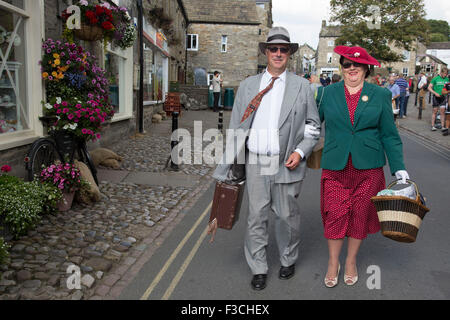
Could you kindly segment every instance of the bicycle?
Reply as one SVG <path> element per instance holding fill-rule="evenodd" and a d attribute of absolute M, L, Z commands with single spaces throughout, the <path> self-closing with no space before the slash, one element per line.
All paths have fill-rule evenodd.
<path fill-rule="evenodd" d="M 97 185 L 98 186 L 97 171 L 89 153 L 84 139 L 79 138 L 67 131 L 55 131 L 49 130 L 49 136 L 38 139 L 32 144 L 28 153 L 25 159 L 25 167 L 28 172 L 28 180 L 32 181 L 37 174 L 39 174 L 44 166 L 49 166 L 58 161 L 64 162 L 68 159 L 70 163 L 73 163 L 75 159 L 75 155 L 77 155 L 76 159 L 84 163 L 88 166 Z M 55 117 L 44 116 L 38 118 L 48 127 L 49 121 L 56 121 Z"/>

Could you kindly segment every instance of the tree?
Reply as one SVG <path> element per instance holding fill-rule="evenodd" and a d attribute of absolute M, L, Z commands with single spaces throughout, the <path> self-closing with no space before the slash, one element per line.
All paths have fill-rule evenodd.
<path fill-rule="evenodd" d="M 437 20 L 429 19 L 431 20 L 427 20 L 429 27 L 431 35 L 430 36 L 432 42 L 443 42 L 450 41 L 450 26 L 448 22 L 444 20 Z"/>
<path fill-rule="evenodd" d="M 427 41 L 428 24 L 425 18 L 425 13 L 423 0 L 362 0 L 358 1 L 350 0 L 330 0 L 332 14 L 331 21 L 340 23 L 341 27 L 341 35 L 336 41 L 337 45 L 348 44 L 360 46 L 369 51 L 376 59 L 387 62 L 394 62 L 403 60 L 403 55 L 395 53 L 391 48 L 392 45 L 410 51 L 415 41 Z M 376 6 L 377 10 L 371 11 L 372 6 Z"/>

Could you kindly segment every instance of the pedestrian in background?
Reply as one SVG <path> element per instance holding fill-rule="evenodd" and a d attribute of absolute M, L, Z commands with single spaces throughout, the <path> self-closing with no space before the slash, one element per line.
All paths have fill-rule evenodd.
<path fill-rule="evenodd" d="M 298 199 L 306 169 L 306 159 L 319 139 L 320 131 L 320 123 L 316 104 L 308 81 L 286 70 L 290 56 L 298 50 L 298 44 L 291 43 L 288 31 L 282 27 L 275 27 L 269 30 L 267 41 L 259 44 L 260 51 L 267 57 L 267 68 L 264 73 L 247 78 L 240 84 L 232 111 L 229 129 L 251 130 L 242 148 L 225 149 L 224 159 L 234 158 L 245 150 L 245 169 L 249 208 L 244 249 L 246 259 L 252 273 L 251 287 L 255 290 L 263 290 L 266 286 L 268 267 L 266 253 L 269 237 L 268 222 L 270 214 L 275 213 L 275 236 L 279 251 L 280 267 L 278 277 L 283 280 L 291 278 L 294 274 L 300 243 L 300 211 Z M 225 163 L 218 165 L 212 177 L 220 181 L 228 181 L 233 164 Z M 274 165 L 276 170 L 268 172 L 263 165 L 268 163 Z M 230 157 L 227 151 L 233 153 Z"/>
<path fill-rule="evenodd" d="M 420 72 L 418 81 L 418 85 L 417 85 L 419 97 L 422 98 L 422 108 L 424 111 L 425 107 L 425 102 L 428 85 L 428 81 L 426 76 L 424 72 Z"/>
<path fill-rule="evenodd" d="M 333 74 L 332 79 L 332 84 L 336 83 L 340 81 L 341 81 L 341 76 L 338 74 Z"/>
<path fill-rule="evenodd" d="M 215 70 L 213 79 L 212 81 L 213 85 L 213 89 L 214 101 L 213 110 L 214 112 L 218 112 L 218 108 L 221 91 L 222 84 L 222 80 L 220 77 L 220 72 Z"/>
<path fill-rule="evenodd" d="M 308 80 L 310 81 L 310 83 L 311 89 L 314 95 L 314 99 L 317 95 L 317 91 L 319 87 L 322 87 L 322 84 L 321 84 L 317 75 L 312 74 Z"/>
<path fill-rule="evenodd" d="M 405 170 L 401 140 L 393 120 L 391 100 L 393 95 L 382 87 L 364 81 L 370 74 L 369 65 L 380 65 L 378 61 L 368 54 L 366 50 L 360 47 L 337 46 L 334 51 L 341 56 L 340 63 L 342 67 L 343 81 L 325 88 L 320 88 L 316 100 L 319 110 L 320 120 L 325 122 L 325 139 L 321 162 L 322 171 L 321 184 L 321 210 L 325 237 L 328 241 L 329 257 L 328 268 L 324 281 L 326 287 L 337 286 L 340 267 L 339 256 L 346 236 L 348 239 L 348 249 L 345 263 L 344 282 L 348 285 L 354 285 L 358 279 L 356 260 L 362 242 L 367 236 L 380 230 L 380 225 L 376 210 L 370 199 L 386 187 L 383 167 L 386 163 L 386 155 L 388 159 L 391 172 L 404 183 L 410 178 Z"/>
<path fill-rule="evenodd" d="M 431 128 L 432 131 L 436 131 L 435 123 L 438 111 L 440 112 L 440 116 L 442 127 L 442 131 L 445 131 L 445 117 L 446 101 L 446 97 L 442 93 L 446 83 L 450 82 L 448 76 L 448 70 L 446 67 L 442 67 L 440 74 L 432 79 L 427 89 L 433 94 L 433 102 L 432 104 L 433 108 Z"/>
<path fill-rule="evenodd" d="M 399 110 L 400 109 L 399 115 L 398 118 L 400 119 L 404 117 L 406 117 L 406 106 L 405 104 L 407 91 L 409 87 L 408 83 L 407 82 L 404 78 L 402 74 L 401 74 L 397 76 L 397 79 L 395 83 L 400 87 Z"/>
<path fill-rule="evenodd" d="M 391 91 L 392 95 L 392 103 L 394 115 L 394 120 L 396 120 L 398 116 L 399 110 L 399 104 L 400 90 L 399 86 L 395 83 L 395 77 L 391 75 L 389 78 L 389 84 L 387 88 Z"/>

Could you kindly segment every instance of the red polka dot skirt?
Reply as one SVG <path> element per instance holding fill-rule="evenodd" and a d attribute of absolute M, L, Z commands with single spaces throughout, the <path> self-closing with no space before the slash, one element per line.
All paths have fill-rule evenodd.
<path fill-rule="evenodd" d="M 321 180 L 321 211 L 324 228 L 324 236 L 328 239 L 341 239 L 346 237 L 350 237 L 361 240 L 366 238 L 368 234 L 376 233 L 380 230 L 380 226 L 376 210 L 370 199 L 372 197 L 385 188 L 385 180 L 383 168 L 368 169 L 362 170 L 354 168 L 351 159 L 351 155 L 349 155 L 348 163 L 343 170 L 331 170 L 323 169 Z M 346 98 L 352 125 L 354 120 L 354 116 L 361 92 L 361 91 L 351 96 L 345 87 Z"/>

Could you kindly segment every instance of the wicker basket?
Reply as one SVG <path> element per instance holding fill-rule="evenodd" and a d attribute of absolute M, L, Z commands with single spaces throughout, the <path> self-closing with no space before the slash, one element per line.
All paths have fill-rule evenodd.
<path fill-rule="evenodd" d="M 103 29 L 100 27 L 95 25 L 95 26 L 88 25 L 84 24 L 82 24 L 80 29 L 75 29 L 74 32 L 75 35 L 78 39 L 88 41 L 95 41 L 103 39 L 104 35 L 103 34 Z"/>
<path fill-rule="evenodd" d="M 420 199 L 419 191 L 417 185 L 412 181 L 406 180 L 415 187 L 417 196 L 415 200 L 402 196 L 377 196 L 370 198 L 376 208 L 381 226 L 381 231 L 384 236 L 396 241 L 407 243 L 411 243 L 416 241 L 417 234 L 424 216 L 430 210 L 423 205 Z M 386 188 L 388 189 L 397 183 L 397 181 L 395 181 Z"/>

